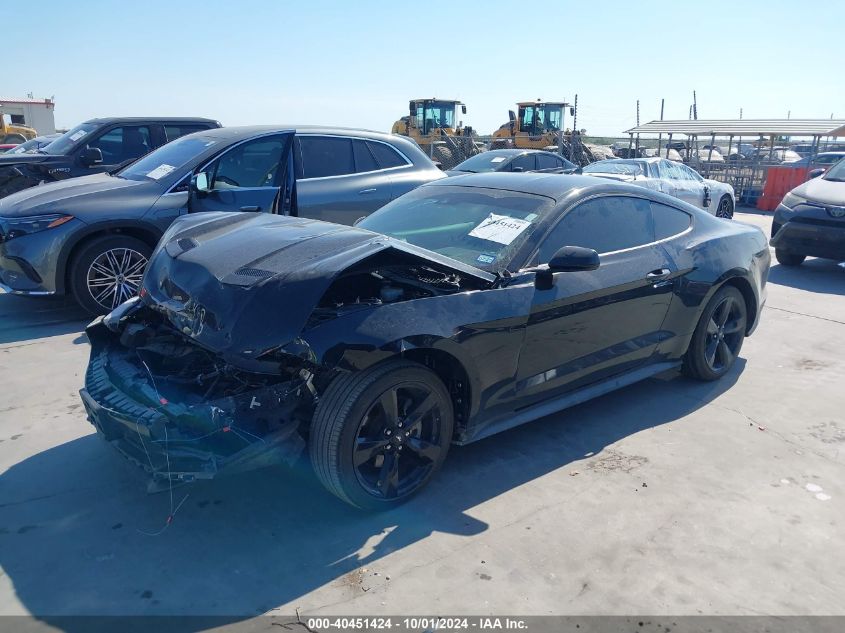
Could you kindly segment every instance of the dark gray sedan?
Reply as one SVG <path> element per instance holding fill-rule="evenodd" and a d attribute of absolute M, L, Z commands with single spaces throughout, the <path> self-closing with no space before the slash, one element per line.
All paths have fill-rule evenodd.
<path fill-rule="evenodd" d="M 575 171 L 577 166 L 561 156 L 544 150 L 508 149 L 498 149 L 484 152 L 471 157 L 446 172 L 450 176 L 472 173 L 494 172 L 532 172 L 555 173 L 571 173 Z"/>
<path fill-rule="evenodd" d="M 19 294 L 70 294 L 91 313 L 106 313 L 136 293 L 148 259 L 161 235 L 174 219 L 187 213 L 205 211 L 246 211 L 290 214 L 349 225 L 419 185 L 445 176 L 412 141 L 402 137 L 375 132 L 321 127 L 252 127 L 214 129 L 187 135 L 160 148 L 113 175 L 104 173 L 34 187 L 0 199 L 0 289 Z"/>

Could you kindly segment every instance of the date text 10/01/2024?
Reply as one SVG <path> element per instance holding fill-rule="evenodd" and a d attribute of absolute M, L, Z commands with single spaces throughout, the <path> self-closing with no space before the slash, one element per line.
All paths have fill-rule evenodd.
<path fill-rule="evenodd" d="M 346 617 L 324 618 L 309 618 L 307 622 L 309 628 L 313 630 L 389 630 L 394 629 L 414 631 L 424 630 L 439 631 L 484 630 L 527 630 L 527 624 L 524 619 L 504 617 L 477 617 L 473 618 L 461 617 L 434 617 L 415 616 L 398 618 L 386 617 Z"/>

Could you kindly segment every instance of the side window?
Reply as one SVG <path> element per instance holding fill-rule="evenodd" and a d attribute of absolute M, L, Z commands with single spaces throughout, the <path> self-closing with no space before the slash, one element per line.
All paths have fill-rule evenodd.
<path fill-rule="evenodd" d="M 352 140 L 355 168 L 355 172 L 358 173 L 376 171 L 379 167 L 375 159 L 368 148 L 366 142 L 362 140 Z"/>
<path fill-rule="evenodd" d="M 352 140 L 347 138 L 324 136 L 304 136 L 299 137 L 301 150 L 303 179 L 351 174 L 355 172 L 352 144 Z"/>
<path fill-rule="evenodd" d="M 103 156 L 103 165 L 115 165 L 129 160 L 138 158 L 150 152 L 152 148 L 150 132 L 149 128 L 145 126 L 128 126 L 114 128 L 93 141 L 87 143 L 87 147 L 100 149 Z"/>
<path fill-rule="evenodd" d="M 520 171 L 520 170 L 526 172 L 535 170 L 535 154 L 524 154 L 513 159 L 509 167 L 509 171 Z"/>
<path fill-rule="evenodd" d="M 381 169 L 385 169 L 393 167 L 403 166 L 408 164 L 406 160 L 396 150 L 384 143 L 368 141 L 367 145 L 378 163 Z"/>
<path fill-rule="evenodd" d="M 558 249 L 564 246 L 580 246 L 593 249 L 600 253 L 606 253 L 643 245 L 654 241 L 654 232 L 651 211 L 648 201 L 639 198 L 616 196 L 607 196 L 586 201 L 568 212 L 544 239 L 539 251 L 539 263 L 547 263 Z"/>
<path fill-rule="evenodd" d="M 538 170 L 549 169 L 559 169 L 563 167 L 557 157 L 551 154 L 536 154 L 537 168 Z"/>
<path fill-rule="evenodd" d="M 198 125 L 183 125 L 165 125 L 164 128 L 167 141 L 171 141 L 182 136 L 196 132 L 208 129 L 207 127 Z"/>
<path fill-rule="evenodd" d="M 660 164 L 661 177 L 673 180 L 684 180 L 682 172 L 677 163 L 667 160 L 663 160 Z"/>
<path fill-rule="evenodd" d="M 681 170 L 686 178 L 688 180 L 696 182 L 703 180 L 701 176 L 696 172 L 692 169 L 685 165 L 677 165 Z"/>
<path fill-rule="evenodd" d="M 680 210 L 658 203 L 650 202 L 654 223 L 655 239 L 658 240 L 664 239 L 683 232 L 689 228 L 691 221 L 691 217 L 686 213 Z"/>
<path fill-rule="evenodd" d="M 212 189 L 219 189 L 270 187 L 275 185 L 276 174 L 284 148 L 285 136 L 274 136 L 256 139 L 243 143 L 231 149 L 216 160 L 212 168 Z"/>

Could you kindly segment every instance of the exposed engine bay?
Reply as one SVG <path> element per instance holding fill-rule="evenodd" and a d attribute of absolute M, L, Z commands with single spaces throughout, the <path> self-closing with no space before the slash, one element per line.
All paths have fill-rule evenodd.
<path fill-rule="evenodd" d="M 443 295 L 478 289 L 484 286 L 479 280 L 462 276 L 457 272 L 438 268 L 432 265 L 417 263 L 406 264 L 384 263 L 377 257 L 362 263 L 340 275 L 328 289 L 315 309 L 309 321 L 311 325 L 363 306 L 374 306 Z"/>

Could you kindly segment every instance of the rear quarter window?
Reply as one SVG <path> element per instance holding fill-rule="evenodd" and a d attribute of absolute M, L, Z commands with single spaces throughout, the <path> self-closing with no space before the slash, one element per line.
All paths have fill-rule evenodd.
<path fill-rule="evenodd" d="M 392 147 L 384 143 L 368 141 L 367 145 L 378 163 L 380 168 L 383 169 L 407 165 L 407 161 Z"/>
<path fill-rule="evenodd" d="M 681 233 L 687 230 L 691 223 L 691 216 L 680 210 L 658 203 L 650 202 L 654 222 L 655 238 L 657 240 L 665 239 Z"/>

